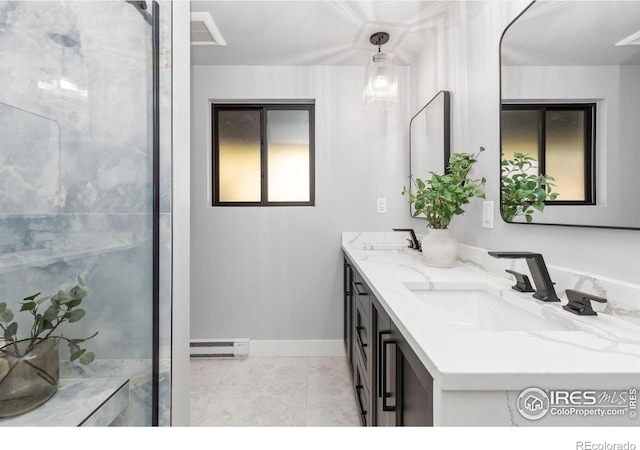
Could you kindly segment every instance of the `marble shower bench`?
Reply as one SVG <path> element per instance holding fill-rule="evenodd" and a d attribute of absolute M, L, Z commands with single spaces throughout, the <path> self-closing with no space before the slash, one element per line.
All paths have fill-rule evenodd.
<path fill-rule="evenodd" d="M 111 424 L 129 404 L 129 380 L 124 378 L 61 378 L 58 390 L 54 396 L 45 403 L 34 410 L 18 416 L 0 419 L 0 427 L 20 427 L 29 426 L 36 427 L 107 426 Z"/>

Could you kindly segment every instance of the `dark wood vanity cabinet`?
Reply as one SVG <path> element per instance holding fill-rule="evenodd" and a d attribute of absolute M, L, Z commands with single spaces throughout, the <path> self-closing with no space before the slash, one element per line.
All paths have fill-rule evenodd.
<path fill-rule="evenodd" d="M 345 348 L 350 367 L 352 367 L 353 385 L 362 425 L 369 426 L 433 426 L 433 380 L 427 369 L 423 365 L 355 267 L 345 257 Z"/>
<path fill-rule="evenodd" d="M 344 296 L 343 300 L 344 304 L 344 314 L 343 316 L 344 322 L 343 326 L 344 330 L 344 338 L 345 352 L 351 376 L 353 380 L 355 371 L 352 348 L 353 350 L 353 322 L 354 300 L 352 291 L 353 275 L 353 269 L 349 262 L 345 258 L 343 268 L 343 292 Z"/>

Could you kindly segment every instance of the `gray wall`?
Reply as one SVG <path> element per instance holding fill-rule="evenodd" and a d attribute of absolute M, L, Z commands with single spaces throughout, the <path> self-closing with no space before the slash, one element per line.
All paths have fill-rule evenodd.
<path fill-rule="evenodd" d="M 387 231 L 408 222 L 408 205 L 400 193 L 408 170 L 408 109 L 407 104 L 408 68 L 400 69 L 401 101 L 396 109 L 388 114 L 365 114 L 361 106 L 364 72 L 364 67 L 216 67 L 194 66 L 192 72 L 191 251 L 191 338 L 222 338 L 247 337 L 253 340 L 297 340 L 340 339 L 342 335 L 342 262 L 340 243 L 342 231 Z M 316 207 L 210 207 L 210 124 L 209 99 L 247 99 L 314 98 L 316 102 Z M 376 214 L 377 197 L 387 197 L 388 214 Z"/>

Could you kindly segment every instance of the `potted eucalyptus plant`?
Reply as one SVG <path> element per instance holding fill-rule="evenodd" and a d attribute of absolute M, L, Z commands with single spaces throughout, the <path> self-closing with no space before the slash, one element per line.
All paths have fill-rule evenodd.
<path fill-rule="evenodd" d="M 449 160 L 447 173 L 443 174 L 431 172 L 431 178 L 427 180 L 414 178 L 413 174 L 409 176 L 412 186 L 403 188 L 402 195 L 409 195 L 409 202 L 414 208 L 413 217 L 425 219 L 430 232 L 422 238 L 422 250 L 426 264 L 435 267 L 453 267 L 457 253 L 457 240 L 449 233 L 449 226 L 453 216 L 463 214 L 462 206 L 469 203 L 470 199 L 474 197 L 485 198 L 485 193 L 481 188 L 486 182 L 486 178 L 476 179 L 469 178 L 469 173 L 479 156 L 485 150 L 482 146 L 476 154 L 466 153 L 453 153 Z"/>
<path fill-rule="evenodd" d="M 544 212 L 545 200 L 555 200 L 560 194 L 552 191 L 555 186 L 553 177 L 546 175 L 539 174 L 536 159 L 527 154 L 515 152 L 512 159 L 503 158 L 501 162 L 501 212 L 505 221 L 510 222 L 517 216 L 524 216 L 527 223 L 532 223 L 535 211 Z"/>
<path fill-rule="evenodd" d="M 78 276 L 78 283 L 68 291 L 60 290 L 52 296 L 40 297 L 40 293 L 25 297 L 20 303 L 20 312 L 32 315 L 31 327 L 26 338 L 19 337 L 18 322 L 14 320 L 15 315 L 5 302 L 0 302 L 0 380 L 0 417 L 6 417 L 20 414 L 33 409 L 48 400 L 57 390 L 59 378 L 59 341 L 67 341 L 70 353 L 70 360 L 89 365 L 96 356 L 81 346 L 83 342 L 96 336 L 97 332 L 88 338 L 71 339 L 60 334 L 54 334 L 63 322 L 74 323 L 80 321 L 85 315 L 85 310 L 79 307 L 84 299 L 89 293 L 89 289 Z"/>

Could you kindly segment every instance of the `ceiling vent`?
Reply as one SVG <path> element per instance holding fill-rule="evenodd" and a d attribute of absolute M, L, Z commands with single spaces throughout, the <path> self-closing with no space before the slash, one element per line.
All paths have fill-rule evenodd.
<path fill-rule="evenodd" d="M 191 46 L 226 46 L 226 43 L 215 23 L 210 13 L 206 12 L 193 12 L 191 15 Z"/>
<path fill-rule="evenodd" d="M 637 32 L 627 37 L 615 44 L 615 46 L 640 46 L 640 31 Z"/>

